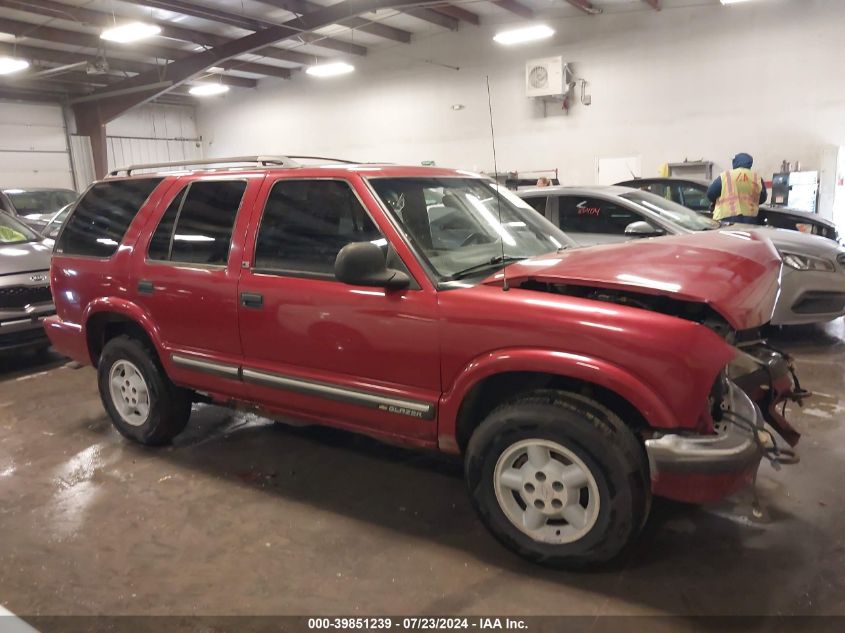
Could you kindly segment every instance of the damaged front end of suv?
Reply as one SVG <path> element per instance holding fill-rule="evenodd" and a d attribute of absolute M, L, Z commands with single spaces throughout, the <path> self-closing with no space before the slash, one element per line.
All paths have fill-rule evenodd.
<path fill-rule="evenodd" d="M 640 309 L 696 323 L 715 333 L 726 344 L 725 357 L 729 359 L 714 378 L 706 401 L 702 406 L 694 428 L 644 429 L 641 434 L 649 460 L 654 494 L 696 504 L 718 500 L 753 482 L 762 459 L 767 458 L 775 468 L 798 461 L 794 449 L 801 435 L 786 419 L 786 405 L 791 402 L 801 404 L 810 394 L 800 386 L 791 357 L 770 345 L 761 335 L 761 327 L 770 319 L 778 292 L 779 262 L 772 246 L 763 240 L 742 244 L 743 256 L 749 262 L 745 270 L 736 254 L 720 259 L 730 249 L 730 235 L 697 240 L 669 238 L 643 243 L 593 248 L 573 251 L 562 258 L 554 271 L 513 271 L 513 287 Z M 713 269 L 689 271 L 705 249 L 711 249 Z M 665 264 L 670 258 L 679 274 L 671 275 Z M 719 268 L 719 262 L 733 262 L 730 266 Z"/>

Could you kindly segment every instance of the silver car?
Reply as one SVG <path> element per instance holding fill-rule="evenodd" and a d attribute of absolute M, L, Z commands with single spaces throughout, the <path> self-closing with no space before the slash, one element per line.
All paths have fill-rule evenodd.
<path fill-rule="evenodd" d="M 67 189 L 49 188 L 4 189 L 0 193 L 0 211 L 4 211 L 38 231 L 42 230 L 56 212 L 65 206 L 74 202 L 78 197 L 77 192 Z"/>
<path fill-rule="evenodd" d="M 607 187 L 552 187 L 524 189 L 517 192 L 533 208 L 543 214 L 582 246 L 711 230 L 723 230 L 718 223 L 672 201 L 651 193 L 625 187 L 611 186 Z M 771 240 L 780 253 L 784 263 L 781 276 L 781 292 L 772 321 L 773 325 L 794 325 L 830 321 L 845 314 L 845 250 L 835 242 L 821 237 L 788 230 L 737 224 L 727 230 L 753 231 Z"/>
<path fill-rule="evenodd" d="M 51 251 L 31 229 L 6 213 L 0 212 L 0 353 L 30 348 L 36 349 L 49 347 L 49 342 L 43 328 L 43 319 L 55 313 L 49 282 L 49 272 Z"/>

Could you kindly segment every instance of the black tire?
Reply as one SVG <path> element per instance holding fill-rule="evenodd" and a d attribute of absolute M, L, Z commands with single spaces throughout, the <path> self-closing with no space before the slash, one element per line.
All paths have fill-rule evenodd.
<path fill-rule="evenodd" d="M 174 385 L 169 379 L 160 365 L 155 352 L 142 342 L 128 336 L 119 336 L 108 341 L 101 354 L 98 366 L 98 383 L 101 399 L 116 429 L 127 438 L 144 445 L 155 446 L 168 444 L 176 436 L 183 431 L 191 415 L 191 401 L 190 392 Z M 109 382 L 111 369 L 118 361 L 127 361 L 136 367 L 143 377 L 149 391 L 149 412 L 143 424 L 135 426 L 124 420 L 113 401 Z"/>
<path fill-rule="evenodd" d="M 503 545 L 530 561 L 552 567 L 576 569 L 609 561 L 618 555 L 639 533 L 646 521 L 651 503 L 649 467 L 643 447 L 630 428 L 616 415 L 600 404 L 580 394 L 551 390 L 528 393 L 494 409 L 473 433 L 465 454 L 465 474 L 472 501 L 484 524 Z M 570 451 L 584 463 L 594 479 L 599 501 L 592 527 L 578 539 L 567 543 L 548 543 L 534 538 L 516 526 L 508 517 L 497 498 L 494 481 L 497 462 L 508 449 L 519 442 L 532 439 L 553 442 Z M 520 505 L 527 507 L 524 499 L 515 493 L 514 498 L 522 499 Z"/>

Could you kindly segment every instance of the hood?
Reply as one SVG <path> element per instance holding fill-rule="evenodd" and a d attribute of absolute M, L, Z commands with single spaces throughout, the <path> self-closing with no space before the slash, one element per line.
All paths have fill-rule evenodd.
<path fill-rule="evenodd" d="M 761 238 L 770 240 L 779 251 L 787 251 L 799 254 L 835 259 L 841 250 L 838 244 L 828 238 L 792 230 L 764 227 L 751 229 L 747 231 Z"/>
<path fill-rule="evenodd" d="M 0 244 L 0 277 L 24 272 L 50 270 L 51 248 L 39 242 L 28 242 L 16 244 Z"/>
<path fill-rule="evenodd" d="M 753 157 L 746 153 L 739 153 L 734 157 L 732 161 L 732 165 L 734 169 L 740 168 L 744 168 L 749 169 L 753 166 Z"/>
<path fill-rule="evenodd" d="M 524 260 L 507 267 L 506 272 L 509 284 L 514 287 L 529 281 L 553 284 L 565 284 L 622 290 L 708 304 L 736 330 L 757 328 L 771 319 L 778 293 L 781 261 L 771 242 L 750 232 L 722 230 L 696 234 L 665 237 L 577 249 L 558 254 Z M 501 284 L 501 273 L 488 278 L 484 283 Z"/>
<path fill-rule="evenodd" d="M 818 214 L 792 208 L 767 205 L 761 205 L 760 209 L 765 211 L 770 214 L 779 214 L 787 216 L 791 216 L 800 221 L 802 218 L 815 223 L 822 224 L 833 229 L 837 228 L 834 222 L 826 218 L 822 218 Z"/>

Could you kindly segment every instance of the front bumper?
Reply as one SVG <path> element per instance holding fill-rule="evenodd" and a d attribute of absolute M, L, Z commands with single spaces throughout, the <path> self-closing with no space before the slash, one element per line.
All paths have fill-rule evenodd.
<path fill-rule="evenodd" d="M 31 348 L 43 348 L 49 346 L 49 341 L 44 330 L 43 322 L 49 316 L 55 313 L 54 304 L 42 304 L 35 306 L 29 306 L 24 310 L 0 310 L 0 352 L 11 352 Z"/>
<path fill-rule="evenodd" d="M 784 266 L 781 278 L 781 290 L 771 323 L 775 325 L 799 325 L 826 322 L 845 315 L 845 272 L 837 268 L 835 272 L 819 271 L 799 271 Z"/>
<path fill-rule="evenodd" d="M 760 410 L 743 391 L 730 382 L 729 401 L 730 417 L 717 426 L 715 435 L 696 435 L 662 434 L 646 440 L 645 444 L 650 466 L 652 490 L 655 495 L 690 503 L 707 503 L 721 499 L 752 483 L 766 446 L 772 440 L 764 428 L 765 422 Z"/>

